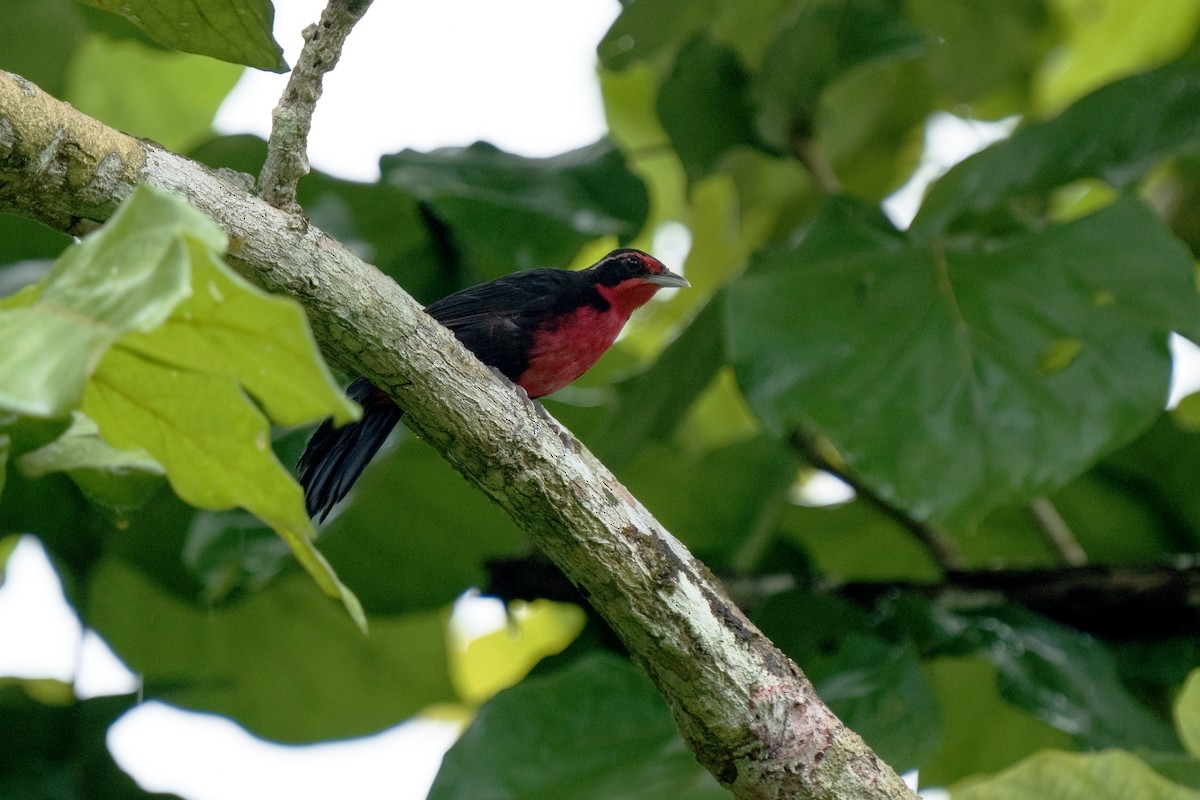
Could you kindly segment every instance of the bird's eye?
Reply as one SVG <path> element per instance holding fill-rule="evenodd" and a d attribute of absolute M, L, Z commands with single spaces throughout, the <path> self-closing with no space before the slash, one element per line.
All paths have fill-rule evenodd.
<path fill-rule="evenodd" d="M 626 256 L 622 261 L 622 269 L 631 275 L 641 274 L 646 271 L 645 266 L 641 259 L 634 256 Z"/>

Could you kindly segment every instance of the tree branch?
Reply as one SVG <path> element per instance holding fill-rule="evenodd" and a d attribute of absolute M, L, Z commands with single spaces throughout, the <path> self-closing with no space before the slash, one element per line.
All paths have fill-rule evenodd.
<path fill-rule="evenodd" d="M 299 180 L 309 172 L 307 141 L 316 104 L 322 93 L 324 75 L 335 67 L 340 58 L 343 44 L 356 23 L 363 17 L 373 0 L 330 0 L 318 23 L 307 27 L 303 32 L 305 43 L 300 56 L 291 72 L 287 86 L 272 115 L 272 132 L 269 140 L 267 156 L 259 177 L 259 196 L 272 205 L 292 213 L 301 212 L 295 198 Z"/>
<path fill-rule="evenodd" d="M 303 303 L 327 357 L 372 379 L 405 407 L 407 421 L 470 481 L 503 507 L 581 590 L 615 630 L 667 700 L 683 737 L 703 765 L 740 798 L 911 798 L 915 796 L 818 698 L 806 677 L 746 619 L 711 576 L 589 452 L 569 450 L 530 407 L 480 363 L 394 283 L 314 227 L 290 229 L 287 215 L 199 164 L 110 129 L 50 97 L 25 80 L 0 71 L 0 211 L 22 212 L 60 230 L 74 230 L 80 219 L 104 220 L 140 181 L 179 194 L 220 224 L 230 236 L 228 261 L 251 280 L 272 291 L 290 294 Z"/>

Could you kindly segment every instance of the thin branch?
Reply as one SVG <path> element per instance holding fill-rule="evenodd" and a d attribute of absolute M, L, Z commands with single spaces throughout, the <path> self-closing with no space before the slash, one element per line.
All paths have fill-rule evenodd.
<path fill-rule="evenodd" d="M 292 213 L 299 213 L 296 195 L 298 181 L 309 172 L 307 145 L 313 113 L 323 90 L 323 76 L 337 65 L 346 37 L 371 5 L 372 0 L 330 0 L 318 24 L 308 26 L 303 33 L 305 44 L 284 92 L 273 113 L 272 131 L 268 145 L 268 153 L 259 178 L 259 196 L 272 205 Z"/>
<path fill-rule="evenodd" d="M 842 193 L 842 186 L 831 164 L 823 152 L 816 144 L 811 132 L 799 126 L 792 131 L 788 144 L 792 156 L 798 160 L 808 171 L 816 183 L 825 194 L 833 195 Z"/>
<path fill-rule="evenodd" d="M 1057 553 L 1064 564 L 1071 566 L 1084 566 L 1088 561 L 1087 555 L 1072 531 L 1051 501 L 1044 497 L 1037 497 L 1029 503 L 1029 508 L 1045 537 Z"/>
<path fill-rule="evenodd" d="M 937 564 L 946 572 L 955 572 L 963 567 L 962 557 L 952 539 L 937 527 L 916 519 L 900 508 L 889 502 L 847 470 L 835 464 L 822 453 L 813 436 L 805 431 L 795 431 L 791 438 L 792 445 L 815 467 L 834 475 L 852 488 L 858 496 L 867 501 L 907 530 L 922 544 Z"/>
<path fill-rule="evenodd" d="M 587 596 L 593 607 L 607 620 L 667 700 L 685 742 L 704 765 L 739 798 L 915 798 L 904 782 L 822 703 L 801 671 L 746 619 L 703 566 L 586 450 L 570 450 L 530 406 L 499 380 L 391 280 L 314 227 L 290 228 L 287 214 L 250 195 L 206 167 L 106 127 L 43 93 L 27 81 L 0 71 L 0 210 L 21 213 L 66 231 L 81 217 L 103 221 L 140 181 L 181 195 L 224 228 L 230 239 L 228 259 L 247 278 L 269 290 L 291 294 L 305 306 L 316 335 L 331 361 L 370 377 L 406 410 L 406 421 L 470 481 L 504 509 Z"/>

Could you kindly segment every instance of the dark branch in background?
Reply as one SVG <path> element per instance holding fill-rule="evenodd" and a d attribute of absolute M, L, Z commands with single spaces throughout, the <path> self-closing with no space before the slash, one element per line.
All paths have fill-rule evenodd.
<path fill-rule="evenodd" d="M 335 67 L 340 58 L 344 42 L 356 23 L 362 18 L 373 0 L 330 0 L 318 23 L 303 30 L 305 45 L 291 73 L 287 87 L 273 113 L 273 124 L 268 146 L 268 153 L 258 180 L 258 194 L 267 202 L 290 213 L 301 213 L 295 195 L 299 180 L 309 172 L 307 141 L 316 104 L 322 93 L 324 75 Z"/>
<path fill-rule="evenodd" d="M 793 127 L 787 143 L 791 155 L 805 167 L 823 192 L 828 195 L 841 194 L 842 185 L 825 154 L 816 144 L 813 134 L 806 123 L 798 121 Z"/>
<path fill-rule="evenodd" d="M 1030 501 L 1029 508 L 1044 536 L 1058 554 L 1063 564 L 1071 566 L 1084 566 L 1088 560 L 1087 555 L 1072 531 L 1051 501 L 1043 496 Z"/>
<path fill-rule="evenodd" d="M 858 496 L 870 503 L 914 535 L 940 567 L 947 572 L 959 570 L 963 565 L 961 556 L 953 541 L 942 531 L 930 524 L 917 520 L 898 507 L 888 502 L 842 467 L 835 465 L 823 454 L 814 437 L 807 432 L 798 430 L 791 435 L 791 443 L 815 468 L 828 472 L 849 485 Z"/>
<path fill-rule="evenodd" d="M 752 610 L 769 597 L 792 588 L 836 595 L 868 608 L 900 592 L 910 592 L 956 608 L 980 609 L 1011 601 L 1052 620 L 1095 635 L 1120 640 L 1174 636 L 1200 637 L 1200 564 L 1193 560 L 1174 564 L 1111 567 L 1100 566 L 949 572 L 941 582 L 877 581 L 839 584 L 785 573 L 758 575 L 717 575 L 731 596 L 743 610 Z M 540 598 L 583 604 L 583 597 L 553 564 L 537 552 L 524 557 L 492 560 L 485 564 L 489 578 L 486 592 L 506 600 L 532 600 Z"/>

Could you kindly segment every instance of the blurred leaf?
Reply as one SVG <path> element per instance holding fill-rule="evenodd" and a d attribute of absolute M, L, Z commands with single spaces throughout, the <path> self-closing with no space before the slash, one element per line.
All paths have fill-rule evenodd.
<path fill-rule="evenodd" d="M 1200 4 L 1194 0 L 1143 0 L 1134 4 L 1113 0 L 1057 0 L 1054 4 L 1056 20 L 1063 31 L 1061 44 L 1050 54 L 1037 87 L 1036 109 L 1042 115 L 1054 113 L 1086 93 L 1116 79 L 1162 64 L 1182 52 L 1193 39 L 1200 24 Z"/>
<path fill-rule="evenodd" d="M 491 558 L 514 555 L 523 551 L 527 542 L 521 531 L 498 507 L 470 485 L 426 443 L 410 437 L 385 457 L 377 460 L 355 487 L 351 500 L 326 528 L 321 541 L 322 550 L 372 613 L 390 613 L 442 607 L 470 587 L 484 584 L 483 562 Z"/>
<path fill-rule="evenodd" d="M 467 148 L 448 148 L 428 153 L 407 151 L 380 159 L 384 183 L 406 190 L 426 204 L 452 232 L 454 241 L 479 272 L 478 280 L 494 278 L 519 269 L 568 265 L 578 250 L 590 240 L 611 234 L 626 242 L 641 230 L 650 208 L 645 186 L 627 167 L 621 153 L 607 140 L 550 158 L 526 158 L 505 153 L 483 142 Z"/>
<path fill-rule="evenodd" d="M 970 783 L 953 793 L 954 800 L 1023 800 L 1034 797 L 1044 800 L 1144 800 L 1200 800 L 1200 793 L 1172 783 L 1156 773 L 1142 761 L 1131 754 L 1115 750 L 1102 753 L 1077 754 L 1048 751 L 1031 757 L 994 777 Z"/>
<path fill-rule="evenodd" d="M 657 0 L 653 2 L 635 2 L 625 3 L 621 13 L 599 43 L 597 51 L 604 68 L 610 70 L 624 70 L 639 61 L 656 59 L 669 52 L 674 46 L 688 38 L 708 22 L 720 4 L 713 0 Z"/>
<path fill-rule="evenodd" d="M 1023 128 L 1007 140 L 996 144 L 962 162 L 933 185 L 910 229 L 923 241 L 950 230 L 967 230 L 980 224 L 979 217 L 1000 208 L 1017 208 L 1023 200 L 1044 198 L 1053 189 L 1084 178 L 1096 178 L 1121 189 L 1141 179 L 1163 159 L 1177 154 L 1200 152 L 1200 116 L 1194 112 L 1200 105 L 1200 66 L 1183 63 L 1168 66 L 1104 86 L 1071 106 L 1055 119 Z M 1198 326 L 1195 320 L 1180 331 L 1195 337 Z"/>
<path fill-rule="evenodd" d="M 687 410 L 712 380 L 723 359 L 721 313 L 722 303 L 714 298 L 683 330 L 678 338 L 671 342 L 648 369 L 615 385 L 617 397 L 610 411 L 606 428 L 594 441 L 595 451 L 611 468 L 618 469 L 649 443 L 669 440 L 684 418 Z"/>
<path fill-rule="evenodd" d="M 924 662 L 925 671 L 936 698 L 942 733 L 938 748 L 920 767 L 921 785 L 926 786 L 947 785 L 968 776 L 993 772 L 1045 748 L 1067 749 L 1072 746 L 1072 738 L 1003 699 L 996 689 L 997 676 L 995 666 L 981 659 L 940 657 Z"/>
<path fill-rule="evenodd" d="M 0 49 L 0 68 L 18 74 L 34 83 L 53 96 L 62 97 L 72 53 L 86 35 L 86 25 L 77 10 L 77 4 L 68 0 L 26 0 L 5 3 L 4 13 L 5 19 L 3 45 Z M 5 239 L 0 238 L 0 243 L 9 244 Z"/>
<path fill-rule="evenodd" d="M 1175 720 L 1180 739 L 1188 750 L 1193 756 L 1200 757 L 1200 668 L 1191 672 L 1174 706 Z"/>
<path fill-rule="evenodd" d="M 1200 760 L 1193 756 L 1171 753 L 1162 753 L 1139 750 L 1136 755 L 1159 774 L 1175 783 L 1200 792 Z"/>
<path fill-rule="evenodd" d="M 629 663 L 609 655 L 591 655 L 549 676 L 530 679 L 497 695 L 481 708 L 474 722 L 445 756 L 428 800 L 559 800 L 566 795 L 576 800 L 716 800 L 730 796 L 695 760 L 679 738 L 669 712 L 649 681 Z"/>
<path fill-rule="evenodd" d="M 211 135 L 211 125 L 218 108 L 240 77 L 243 68 L 199 56 L 155 49 L 132 40 L 116 40 L 92 34 L 77 48 L 72 59 L 64 99 L 83 112 L 132 135 L 154 139 L 168 149 L 182 150 Z M 129 86 L 139 86 L 136 95 L 129 92 Z M 145 75 L 155 75 L 153 82 L 144 80 Z"/>
<path fill-rule="evenodd" d="M 1191 280 L 1191 258 L 1142 204 L 1127 199 L 1086 218 L 1057 227 L 1000 240 L 958 239 L 928 247 L 896 231 L 877 211 L 842 200 L 830 203 L 799 245 L 760 254 L 751 270 L 728 288 L 726 332 L 738 379 L 748 402 L 769 427 L 783 434 L 797 426 L 830 439 L 855 474 L 887 500 L 919 519 L 939 519 L 954 526 L 971 525 L 990 507 L 1050 492 L 1150 424 L 1161 408 L 1169 375 L 1166 332 L 1200 321 L 1200 302 Z M 1084 342 L 1081 353 L 1063 370 L 1048 376 L 1037 368 L 1047 349 L 1066 337 Z"/>
<path fill-rule="evenodd" d="M 663 84 L 658 96 L 658 113 L 691 182 L 702 179 L 714 170 L 727 150 L 739 145 L 754 146 L 757 142 L 752 109 L 748 95 L 750 79 L 734 52 L 700 34 L 688 42 L 678 55 L 672 73 Z"/>
<path fill-rule="evenodd" d="M 765 53 L 761 71 L 751 91 L 757 110 L 757 128 L 764 141 L 781 151 L 794 152 L 797 137 L 805 138 L 812 134 L 821 92 L 832 80 L 862 64 L 881 58 L 905 58 L 923 50 L 922 34 L 906 22 L 889 5 L 873 0 L 851 0 L 847 2 L 821 2 L 805 4 L 803 12 L 789 25 L 781 29 Z"/>
<path fill-rule="evenodd" d="M 923 654 L 947 656 L 977 655 L 994 663 L 999 672 L 999 689 L 1003 698 L 1072 736 L 1081 747 L 1093 749 L 1108 747 L 1178 749 L 1178 743 L 1168 725 L 1142 705 L 1121 681 L 1112 656 L 1098 640 L 1012 605 L 976 610 L 952 610 L 943 603 L 935 604 L 909 595 L 894 601 L 889 624 L 913 637 Z"/>
<path fill-rule="evenodd" d="M 816 684 L 818 694 L 847 726 L 861 735 L 876 754 L 898 772 L 918 768 L 936 747 L 941 737 L 940 723 L 935 697 L 921 670 L 921 663 L 914 648 L 910 644 L 892 645 L 873 635 L 852 634 L 844 638 L 825 678 Z"/>
<path fill-rule="evenodd" d="M 516 684 L 543 658 L 560 653 L 578 637 L 586 623 L 586 612 L 578 606 L 541 600 L 528 603 L 516 601 L 508 609 L 509 623 L 505 628 L 482 635 L 469 637 L 451 652 L 450 667 L 452 679 L 460 699 L 472 705 L 481 703 L 500 691 Z"/>
<path fill-rule="evenodd" d="M 86 624 L 97 630 L 131 670 L 143 676 L 145 695 L 184 707 L 227 715 L 258 736 L 291 744 L 366 735 L 396 724 L 431 704 L 455 701 L 447 673 L 443 612 L 371 618 L 371 634 L 367 637 L 311 587 L 311 582 L 299 575 L 279 579 L 240 602 L 217 607 L 187 603 L 163 591 L 122 561 L 105 558 L 95 566 L 86 603 Z"/>
<path fill-rule="evenodd" d="M 20 467 L 29 478 L 37 478 L 52 472 L 65 472 L 90 501 L 111 511 L 118 520 L 144 505 L 151 496 L 162 488 L 164 471 L 161 465 L 142 450 L 118 450 L 101 438 L 96 423 L 76 411 L 70 428 L 58 439 L 34 451 L 24 454 L 19 461 Z"/>
<path fill-rule="evenodd" d="M 740 571 L 764 568 L 758 561 L 774 533 L 774 521 L 800 465 L 795 454 L 767 437 L 761 436 L 690 456 L 671 445 L 638 448 L 637 458 L 620 471 L 621 481 L 674 533 L 713 568 L 732 567 Z"/>
<path fill-rule="evenodd" d="M 858 500 L 848 503 L 814 507 L 790 504 L 784 509 L 779 522 L 780 533 L 809 553 L 821 573 L 840 581 L 904 580 L 934 581 L 940 578 L 941 571 L 928 552 L 908 531 L 865 501 Z M 879 553 L 887 553 L 887 558 L 880 558 Z"/>
<path fill-rule="evenodd" d="M 270 0 L 82 0 L 90 5 L 122 15 L 139 26 L 155 39 L 168 47 L 274 72 L 285 72 L 287 68 L 281 49 L 271 35 L 274 11 Z"/>
<path fill-rule="evenodd" d="M 1013 83 L 1025 84 L 1040 60 L 1050 19 L 1044 0 L 976 0 L 967 4 L 950 0 L 915 0 L 907 5 L 912 22 L 920 26 L 930 41 L 925 56 L 925 68 L 947 105 L 985 99 L 987 93 L 1000 90 Z"/>
<path fill-rule="evenodd" d="M 10 736 L 0 751 L 0 797 L 15 800 L 88 800 L 95 798 L 122 800 L 179 799 L 172 795 L 146 792 L 115 763 L 107 748 L 105 737 L 108 729 L 117 718 L 140 701 L 136 695 L 108 696 L 79 701 L 74 697 L 71 686 L 53 680 L 5 679 L 0 682 L 0 714 L 11 729 L 20 731 L 20 736 Z"/>

